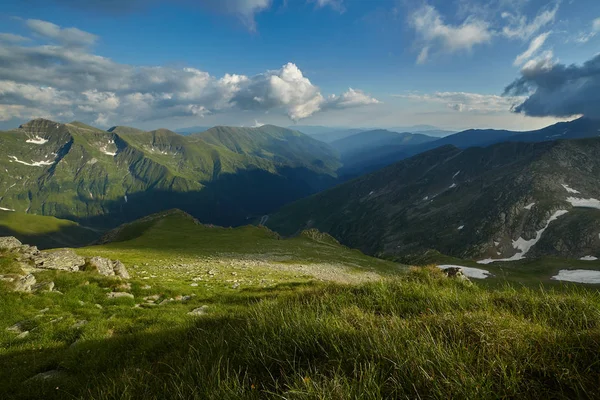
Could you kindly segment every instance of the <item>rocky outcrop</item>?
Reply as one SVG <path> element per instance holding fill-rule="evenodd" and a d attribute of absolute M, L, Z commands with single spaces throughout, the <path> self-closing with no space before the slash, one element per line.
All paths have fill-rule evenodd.
<path fill-rule="evenodd" d="M 85 264 L 85 258 L 78 255 L 71 249 L 61 249 L 56 251 L 41 253 L 37 256 L 34 256 L 34 261 L 37 268 L 57 270 L 76 272 L 80 270 Z"/>
<path fill-rule="evenodd" d="M 0 237 L 0 250 L 13 250 L 21 247 L 23 245 L 22 244 L 19 240 L 14 237 L 10 236 L 11 237 Z"/>
<path fill-rule="evenodd" d="M 91 267 L 97 270 L 99 274 L 106 276 L 118 276 L 125 279 L 129 279 L 130 275 L 125 267 L 119 260 L 113 261 L 109 259 L 101 257 L 92 257 L 88 262 Z"/>
<path fill-rule="evenodd" d="M 23 292 L 32 292 L 33 287 L 37 282 L 35 276 L 31 274 L 27 274 L 29 275 L 22 276 L 15 280 L 13 289 L 14 291 Z"/>

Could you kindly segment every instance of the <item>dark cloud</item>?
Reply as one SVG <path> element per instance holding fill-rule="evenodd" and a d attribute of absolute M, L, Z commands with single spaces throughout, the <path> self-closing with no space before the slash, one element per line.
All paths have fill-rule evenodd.
<path fill-rule="evenodd" d="M 554 63 L 546 58 L 528 62 L 521 71 L 522 76 L 506 87 L 504 95 L 526 95 L 530 96 L 523 103 L 515 107 L 513 111 L 536 117 L 547 116 L 566 117 L 580 114 L 591 118 L 600 118 L 600 54 L 581 65 L 573 65 L 567 66 L 563 64 Z"/>

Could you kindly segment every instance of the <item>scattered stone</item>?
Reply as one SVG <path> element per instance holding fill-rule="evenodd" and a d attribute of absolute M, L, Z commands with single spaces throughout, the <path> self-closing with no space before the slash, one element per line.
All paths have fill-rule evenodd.
<path fill-rule="evenodd" d="M 23 326 L 25 322 L 26 321 L 20 321 L 22 322 L 18 322 L 11 326 L 7 328 L 6 327 L 6 331 L 14 333 L 22 333 L 23 331 Z"/>
<path fill-rule="evenodd" d="M 85 265 L 85 259 L 77 254 L 71 249 L 60 249 L 60 250 L 42 253 L 33 259 L 37 268 L 68 271 L 75 272 Z"/>
<path fill-rule="evenodd" d="M 235 283 L 232 287 L 232 289 L 237 289 L 241 286 L 240 285 L 239 283 Z"/>
<path fill-rule="evenodd" d="M 51 282 L 44 282 L 38 283 L 32 286 L 32 291 L 35 292 L 39 292 L 37 291 L 44 292 L 51 292 L 53 291 L 55 286 L 54 282 L 50 281 Z"/>
<path fill-rule="evenodd" d="M 131 290 L 131 284 L 129 283 L 125 283 L 118 285 L 116 288 L 122 291 L 127 290 Z"/>
<path fill-rule="evenodd" d="M 30 332 L 28 331 L 23 331 L 23 332 L 19 334 L 16 338 L 17 339 L 22 339 L 28 336 Z"/>
<path fill-rule="evenodd" d="M 133 299 L 134 297 L 134 295 L 130 293 L 122 292 L 110 292 L 106 294 L 109 299 L 124 298 L 129 298 Z"/>
<path fill-rule="evenodd" d="M 15 277 L 13 277 L 6 275 L 0 275 L 0 281 L 11 282 L 13 282 L 15 279 Z"/>
<path fill-rule="evenodd" d="M 77 329 L 81 328 L 89 323 L 88 322 L 87 320 L 80 320 L 71 326 L 71 329 Z"/>
<path fill-rule="evenodd" d="M 45 313 L 50 310 L 49 308 L 45 308 L 39 311 L 41 313 Z"/>
<path fill-rule="evenodd" d="M 45 381 L 52 380 L 63 377 L 66 373 L 62 371 L 56 370 L 52 370 L 41 373 L 40 373 L 25 381 L 24 383 L 31 383 L 31 381 Z"/>
<path fill-rule="evenodd" d="M 17 239 L 14 237 L 10 236 L 8 237 L 0 237 L 0 249 L 3 250 L 13 250 L 21 247 L 22 243 Z"/>
<path fill-rule="evenodd" d="M 174 301 L 176 301 L 172 298 L 168 299 L 166 299 L 159 303 L 159 305 L 163 305 Z"/>
<path fill-rule="evenodd" d="M 95 307 L 99 309 L 103 309 L 103 306 L 99 304 L 95 304 Z"/>
<path fill-rule="evenodd" d="M 84 306 L 85 304 L 85 302 L 81 300 L 78 300 L 78 304 L 81 306 Z"/>
<path fill-rule="evenodd" d="M 189 286 L 196 287 L 199 285 L 197 283 L 193 283 Z"/>
<path fill-rule="evenodd" d="M 155 301 L 159 299 L 160 297 L 160 295 L 156 294 L 155 295 L 147 296 L 144 297 L 143 300 L 148 301 Z"/>
<path fill-rule="evenodd" d="M 22 276 L 18 278 L 15 282 L 14 289 L 13 288 L 14 291 L 23 292 L 31 292 L 33 287 L 36 283 L 36 277 L 31 274 L 27 274 L 29 275 Z"/>
<path fill-rule="evenodd" d="M 151 286 L 149 285 L 145 285 L 140 288 L 143 290 L 150 290 L 151 288 Z"/>
<path fill-rule="evenodd" d="M 201 316 L 206 314 L 207 312 L 208 307 L 207 305 L 203 305 L 202 307 L 196 308 L 188 313 L 188 315 L 195 316 Z"/>

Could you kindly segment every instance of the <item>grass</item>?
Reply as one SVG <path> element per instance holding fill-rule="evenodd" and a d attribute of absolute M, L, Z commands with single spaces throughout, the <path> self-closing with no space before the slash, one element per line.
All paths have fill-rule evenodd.
<path fill-rule="evenodd" d="M 416 270 L 401 278 L 356 285 L 309 285 L 289 290 L 278 288 L 275 296 L 253 297 L 251 289 L 243 296 L 222 294 L 220 301 L 245 304 L 234 311 L 219 307 L 200 319 L 146 310 L 147 329 L 129 333 L 125 323 L 111 335 L 90 336 L 70 346 L 61 343 L 68 335 L 58 335 L 60 327 L 48 334 L 42 346 L 36 343 L 0 355 L 3 364 L 0 389 L 16 398 L 162 399 L 166 397 L 184 399 L 284 398 L 291 399 L 484 398 L 597 398 L 600 369 L 600 294 L 571 286 L 560 292 L 507 287 L 493 290 L 445 278 L 438 270 L 425 268 Z M 33 373 L 57 368 L 64 374 L 44 383 L 23 385 L 19 382 Z M 125 300 L 106 313 L 124 320 L 135 316 Z M 111 317 L 98 323 L 94 330 L 111 329 Z"/>

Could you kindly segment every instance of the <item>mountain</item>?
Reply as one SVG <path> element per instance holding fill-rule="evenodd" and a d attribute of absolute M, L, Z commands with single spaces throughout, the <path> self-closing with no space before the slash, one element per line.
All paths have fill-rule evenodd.
<path fill-rule="evenodd" d="M 190 134 L 203 132 L 211 128 L 210 126 L 196 126 L 192 127 L 188 127 L 176 129 L 173 131 L 182 135 L 190 135 Z"/>
<path fill-rule="evenodd" d="M 401 133 L 380 129 L 362 132 L 331 142 L 330 145 L 342 155 L 342 157 L 365 151 L 387 146 L 408 146 L 426 143 L 436 140 L 435 138 L 420 134 L 417 135 L 405 132 Z"/>
<path fill-rule="evenodd" d="M 268 226 L 286 235 L 310 227 L 329 233 L 346 245 L 357 247 L 370 254 L 396 258 L 410 254 L 421 254 L 429 249 L 460 258 L 517 260 L 525 257 L 547 255 L 573 257 L 600 256 L 600 166 L 600 138 L 534 143 L 507 142 L 487 147 L 462 149 L 449 145 L 418 155 L 282 208 L 268 219 Z"/>
<path fill-rule="evenodd" d="M 472 129 L 460 132 L 435 140 L 409 147 L 401 146 L 385 146 L 375 151 L 366 151 L 350 160 L 346 160 L 342 174 L 356 176 L 382 168 L 409 157 L 446 145 L 451 145 L 461 148 L 466 148 L 478 146 L 486 146 L 507 141 L 520 142 L 539 142 L 563 139 L 571 139 L 597 137 L 600 133 L 600 121 L 587 118 L 580 118 L 573 121 L 555 124 L 538 130 L 521 132 L 515 131 L 487 129 Z"/>
<path fill-rule="evenodd" d="M 311 137 L 321 141 L 329 144 L 333 142 L 365 131 L 365 129 L 348 129 L 346 130 L 340 130 L 330 131 L 322 133 L 311 135 Z"/>
<path fill-rule="evenodd" d="M 115 127 L 106 132 L 78 122 L 63 124 L 38 118 L 12 131 L 0 132 L 0 167 L 7 173 L 0 175 L 0 208 L 33 214 L 49 215 L 81 222 L 89 226 L 109 227 L 164 209 L 181 208 L 204 221 L 224 225 L 241 225 L 249 218 L 267 213 L 286 203 L 316 192 L 335 183 L 339 162 L 334 151 L 322 143 L 298 132 L 272 126 L 257 128 L 240 128 L 218 127 L 197 135 L 183 136 L 163 128 L 149 132 L 127 127 Z"/>

